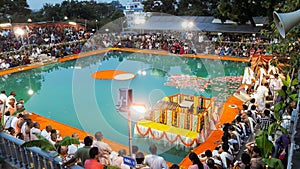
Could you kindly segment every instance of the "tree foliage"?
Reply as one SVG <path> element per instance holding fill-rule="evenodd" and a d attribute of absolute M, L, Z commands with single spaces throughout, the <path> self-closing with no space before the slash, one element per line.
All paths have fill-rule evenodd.
<path fill-rule="evenodd" d="M 178 15 L 186 16 L 206 16 L 213 15 L 213 13 L 217 10 L 215 10 L 217 6 L 218 1 L 216 0 L 200 1 L 202 0 L 180 0 L 178 5 L 178 9 L 177 11 Z"/>
<path fill-rule="evenodd" d="M 245 0 L 221 0 L 220 3 L 217 8 L 218 9 L 214 16 L 217 18 L 221 19 L 222 22 L 225 22 L 227 20 L 231 20 L 236 22 L 239 24 L 244 24 L 249 21 L 250 21 L 253 26 L 255 26 L 255 24 L 253 18 L 255 16 L 266 16 L 266 13 L 267 9 L 261 5 L 265 1 L 259 0 L 251 0 L 253 1 Z"/>
<path fill-rule="evenodd" d="M 31 11 L 29 8 L 29 5 L 28 5 L 26 0 L 1 0 L 0 3 L 0 21 L 5 22 L 11 21 L 18 22 L 22 21 L 30 15 Z"/>
<path fill-rule="evenodd" d="M 153 0 L 146 0 L 148 1 L 143 1 L 142 3 L 144 6 L 144 11 L 147 12 L 154 12 L 165 13 L 173 15 L 176 15 L 176 9 L 175 9 L 177 4 L 176 0 L 163 0 L 159 1 Z"/>

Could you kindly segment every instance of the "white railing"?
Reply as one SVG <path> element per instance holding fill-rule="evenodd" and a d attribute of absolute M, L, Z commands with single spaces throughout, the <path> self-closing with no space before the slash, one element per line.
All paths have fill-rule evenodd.
<path fill-rule="evenodd" d="M 4 159 L 5 163 L 12 166 L 12 168 L 33 169 L 31 168 L 38 169 L 61 169 L 65 168 L 60 165 L 61 161 L 61 158 L 56 157 L 52 157 L 56 154 L 56 152 L 52 152 L 48 153 L 36 147 L 26 148 L 21 148 L 21 145 L 25 142 L 22 140 L 20 140 L 4 132 L 0 132 L 0 158 Z M 76 165 L 68 168 L 72 169 L 83 169 L 83 167 Z"/>

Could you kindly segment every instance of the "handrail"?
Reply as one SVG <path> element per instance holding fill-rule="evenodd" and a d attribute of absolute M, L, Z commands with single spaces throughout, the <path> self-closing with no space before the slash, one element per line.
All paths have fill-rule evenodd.
<path fill-rule="evenodd" d="M 21 148 L 21 145 L 26 141 L 20 140 L 4 132 L 0 132 L 0 157 L 4 159 L 4 161 L 15 168 L 35 168 L 56 169 L 61 169 L 65 168 L 61 166 L 61 158 L 52 156 L 57 153 L 55 152 L 50 152 L 48 153 L 44 151 L 37 147 L 23 148 Z M 83 167 L 76 165 L 72 166 L 66 168 L 73 169 L 83 169 Z"/>
<path fill-rule="evenodd" d="M 298 115 L 300 108 L 300 89 L 298 92 L 298 101 L 296 111 L 295 109 L 292 113 L 292 116 L 291 121 L 293 122 L 293 126 L 290 127 L 292 127 L 290 131 L 291 131 L 291 142 L 288 155 L 288 160 L 287 169 L 291 169 L 292 167 L 292 163 L 294 151 L 295 143 L 295 136 L 297 131 L 296 130 L 297 125 L 299 117 Z M 298 81 L 300 81 L 300 70 L 298 70 Z"/>

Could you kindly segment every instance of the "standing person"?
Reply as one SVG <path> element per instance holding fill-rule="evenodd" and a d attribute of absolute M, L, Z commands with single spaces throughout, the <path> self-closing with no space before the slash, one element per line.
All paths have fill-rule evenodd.
<path fill-rule="evenodd" d="M 153 144 L 149 146 L 149 150 L 151 154 L 146 155 L 145 158 L 144 163 L 150 167 L 152 169 L 160 169 L 165 168 L 163 169 L 168 169 L 168 166 L 166 162 L 163 157 L 158 156 L 157 153 L 157 147 Z"/>
<path fill-rule="evenodd" d="M 259 77 L 258 82 L 259 80 L 258 85 L 259 86 L 263 85 L 262 84 L 263 79 L 267 74 L 265 70 L 261 64 L 258 65 L 259 68 L 258 73 L 258 79 Z"/>
<path fill-rule="evenodd" d="M 281 90 L 283 85 L 283 83 L 281 79 L 280 79 L 278 74 L 275 74 L 274 77 L 273 81 L 272 79 L 272 84 L 269 85 L 272 86 L 272 90 L 271 91 L 273 95 L 273 103 L 274 103 L 276 98 L 277 98 L 278 95 L 275 91 Z"/>
<path fill-rule="evenodd" d="M 4 108 L 6 107 L 2 105 L 4 105 L 4 104 L 6 101 L 7 100 L 6 91 L 2 90 L 4 91 L 1 91 L 0 96 L 0 109 L 1 113 L 2 111 L 3 106 Z"/>
<path fill-rule="evenodd" d="M 100 157 L 99 151 L 97 147 L 92 147 L 89 152 L 89 155 L 91 159 L 86 160 L 84 164 L 84 168 L 87 169 L 102 169 L 105 167 L 99 162 L 98 161 L 99 155 Z"/>
<path fill-rule="evenodd" d="M 93 143 L 93 147 L 97 147 L 99 151 L 100 155 L 100 159 L 99 157 L 100 162 L 104 165 L 110 165 L 111 161 L 110 162 L 110 157 L 109 157 L 112 151 L 112 148 L 106 143 L 102 141 L 103 137 L 103 136 L 102 132 L 99 131 L 95 133 L 95 137 L 96 141 Z"/>
<path fill-rule="evenodd" d="M 252 83 L 253 79 L 255 79 L 254 72 L 251 68 L 251 62 L 249 62 L 247 67 L 245 67 L 244 71 L 244 75 L 242 80 L 242 84 L 246 84 L 245 89 L 246 93 L 250 94 L 249 93 L 249 91 L 253 84 Z"/>
<path fill-rule="evenodd" d="M 256 96 L 256 102 L 258 105 L 258 111 L 262 111 L 265 108 L 266 98 L 267 97 L 269 93 L 269 89 L 268 88 L 269 84 L 267 83 L 263 84 L 265 85 L 260 86 L 257 88 L 257 92 L 255 98 Z"/>

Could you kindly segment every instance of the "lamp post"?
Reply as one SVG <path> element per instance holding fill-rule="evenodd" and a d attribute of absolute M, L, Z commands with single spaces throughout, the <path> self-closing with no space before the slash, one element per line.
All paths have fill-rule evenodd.
<path fill-rule="evenodd" d="M 132 101 L 132 89 L 126 88 L 120 88 L 119 91 L 119 105 L 117 105 L 117 110 L 120 112 L 127 112 L 128 116 L 128 129 L 129 147 L 129 156 L 132 157 L 132 125 L 131 110 L 133 110 L 139 113 L 145 113 L 146 111 L 146 109 L 144 105 L 133 104 Z"/>
<path fill-rule="evenodd" d="M 98 31 L 98 20 L 96 18 L 96 31 Z"/>

